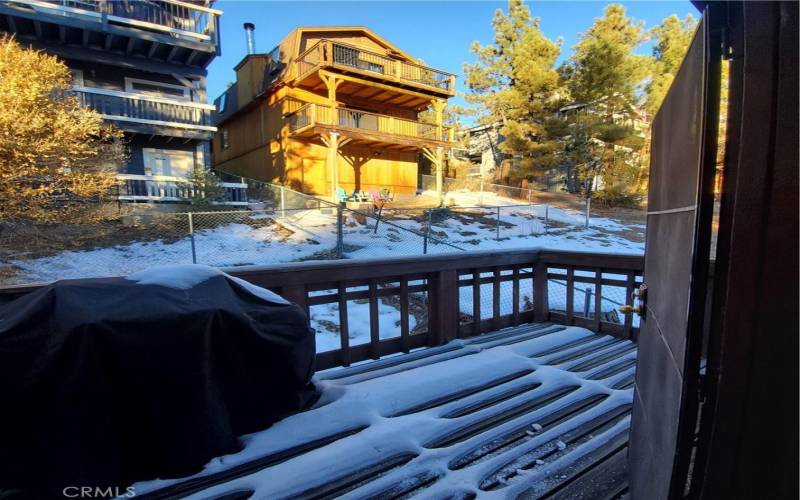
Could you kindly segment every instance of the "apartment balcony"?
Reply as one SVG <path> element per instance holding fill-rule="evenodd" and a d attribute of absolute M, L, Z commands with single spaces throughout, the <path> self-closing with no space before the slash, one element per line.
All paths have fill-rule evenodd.
<path fill-rule="evenodd" d="M 223 12 L 199 4 L 173 0 L 136 0 L 124 1 L 102 0 L 12 0 L 0 2 L 0 30 L 15 34 L 18 38 L 56 47 L 73 47 L 123 55 L 143 57 L 150 60 L 204 68 L 219 52 L 219 17 Z"/>
<path fill-rule="evenodd" d="M 79 97 L 83 105 L 93 108 L 106 119 L 112 121 L 121 129 L 128 132 L 161 135 L 191 139 L 210 140 L 217 129 L 211 123 L 211 113 L 215 109 L 213 105 L 183 101 L 119 91 L 77 86 L 72 88 Z"/>
<path fill-rule="evenodd" d="M 407 119 L 361 111 L 343 107 L 332 108 L 331 106 L 309 103 L 287 115 L 287 119 L 290 136 L 312 138 L 326 133 L 337 132 L 352 139 L 351 144 L 362 144 L 400 150 L 414 150 L 426 147 L 448 146 L 452 139 L 452 127 L 443 126 L 440 128 L 435 125 Z"/>
<path fill-rule="evenodd" d="M 144 202 L 180 202 L 192 197 L 191 188 L 186 185 L 187 179 L 180 177 L 170 176 L 129 174 L 117 174 L 120 185 L 118 198 L 123 201 Z M 222 182 L 221 185 L 224 189 L 224 195 L 215 204 L 237 206 L 247 206 L 247 184 L 242 182 Z"/>
<path fill-rule="evenodd" d="M 368 100 L 375 103 L 387 103 L 395 106 L 419 109 L 427 106 L 432 98 L 447 98 L 455 95 L 455 75 L 428 67 L 389 57 L 356 46 L 325 40 L 317 43 L 302 53 L 296 60 L 294 71 L 296 84 L 305 88 L 321 91 L 325 89 L 325 85 L 320 76 L 320 70 L 324 69 L 352 77 L 341 84 L 337 90 L 337 96 Z"/>

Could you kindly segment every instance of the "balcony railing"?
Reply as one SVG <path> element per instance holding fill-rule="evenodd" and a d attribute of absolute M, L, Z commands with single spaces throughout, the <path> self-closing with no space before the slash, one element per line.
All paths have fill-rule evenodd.
<path fill-rule="evenodd" d="M 73 89 L 80 98 L 83 105 L 93 108 L 105 118 L 110 120 L 131 122 L 148 125 L 163 126 L 212 132 L 216 131 L 216 127 L 211 125 L 210 113 L 215 109 L 213 105 L 190 102 L 104 89 L 75 86 Z"/>
<path fill-rule="evenodd" d="M 591 285 L 595 297 L 603 297 L 609 289 L 622 291 L 625 305 L 633 305 L 633 290 L 642 283 L 644 257 L 640 255 L 624 255 L 532 249 L 516 249 L 414 257 L 286 263 L 274 266 L 253 266 L 227 269 L 229 273 L 256 285 L 269 289 L 302 307 L 310 317 L 313 308 L 338 303 L 339 320 L 337 325 L 341 340 L 339 349 L 317 353 L 317 369 L 322 370 L 444 343 L 530 322 L 550 322 L 558 324 L 582 326 L 596 332 L 636 340 L 639 333 L 638 319 L 632 311 L 609 317 L 603 313 L 608 305 L 601 299 L 595 300 L 592 315 L 582 316 L 574 301 L 577 285 Z M 351 345 L 348 327 L 348 305 L 357 300 L 369 302 L 369 343 Z M 386 299 L 400 305 L 400 324 L 391 332 L 383 332 L 378 316 L 379 306 Z M 0 305 L 42 286 L 43 284 L 0 288 Z M 412 328 L 409 319 L 412 315 L 420 321 Z"/>
<path fill-rule="evenodd" d="M 337 128 L 353 129 L 412 138 L 439 141 L 451 141 L 451 127 L 442 126 L 441 130 L 435 125 L 407 119 L 357 110 L 341 107 L 333 108 L 329 106 L 312 103 L 308 103 L 288 115 L 289 131 L 293 133 L 312 125 L 322 125 L 333 126 Z"/>
<path fill-rule="evenodd" d="M 324 40 L 314 45 L 299 56 L 296 63 L 296 71 L 297 79 L 301 79 L 318 68 L 325 67 L 339 67 L 343 69 L 353 69 L 359 72 L 397 82 L 432 88 L 453 95 L 455 87 L 455 75 L 420 65 L 395 59 L 351 45 Z"/>
<path fill-rule="evenodd" d="M 184 201 L 193 197 L 192 188 L 187 185 L 187 179 L 173 176 L 143 175 L 137 174 L 118 174 L 117 178 L 121 181 L 118 199 L 128 201 L 165 202 L 177 202 Z M 239 205 L 244 206 L 248 205 L 247 196 L 247 183 L 224 182 L 220 184 L 224 189 L 224 195 L 215 203 L 223 205 Z"/>
<path fill-rule="evenodd" d="M 39 12 L 87 19 L 102 23 L 120 24 L 139 29 L 165 33 L 169 36 L 217 46 L 218 42 L 217 33 L 218 18 L 223 12 L 203 6 L 177 0 L 120 1 L 116 0 L 13 0 L 17 4 L 24 4 Z"/>

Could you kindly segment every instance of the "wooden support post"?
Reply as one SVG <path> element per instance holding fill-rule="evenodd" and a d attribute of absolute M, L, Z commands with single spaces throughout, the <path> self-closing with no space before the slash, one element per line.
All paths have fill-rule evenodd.
<path fill-rule="evenodd" d="M 433 292 L 435 296 L 434 304 L 436 304 L 435 323 L 435 330 L 433 333 L 434 342 L 438 345 L 446 343 L 457 338 L 459 329 L 458 274 L 456 270 L 446 270 L 438 272 L 434 280 Z"/>
<path fill-rule="evenodd" d="M 341 362 L 343 366 L 349 366 L 351 362 L 349 339 L 349 323 L 347 301 L 346 295 L 347 291 L 346 285 L 343 282 L 339 284 L 338 291 L 338 297 L 340 329 Z"/>
<path fill-rule="evenodd" d="M 436 148 L 436 161 L 434 162 L 436 179 L 436 190 L 440 205 L 443 205 L 443 172 L 444 152 L 442 146 Z M 442 99 L 437 99 L 432 102 L 432 105 L 435 115 L 436 133 L 436 140 L 442 140 L 443 136 L 443 112 L 446 105 L 446 101 Z"/>
<path fill-rule="evenodd" d="M 549 320 L 548 280 L 548 267 L 547 262 L 537 261 L 534 266 L 534 284 L 533 297 L 534 321 L 539 322 L 544 322 Z"/>
<path fill-rule="evenodd" d="M 299 284 L 295 284 L 281 287 L 280 295 L 287 300 L 300 306 L 309 318 L 309 308 L 307 300 L 307 294 L 305 285 Z"/>
<path fill-rule="evenodd" d="M 339 134 L 335 132 L 331 132 L 329 136 L 328 146 L 327 165 L 331 187 L 331 196 L 335 197 L 338 186 L 338 150 L 339 146 L 338 139 Z M 325 84 L 328 92 L 328 104 L 331 110 L 330 120 L 332 125 L 337 125 L 339 122 L 338 115 L 337 88 L 344 81 L 335 75 L 320 70 L 320 77 Z"/>
<path fill-rule="evenodd" d="M 436 189 L 439 202 L 439 206 L 443 205 L 443 147 L 436 147 L 436 160 L 434 164 L 435 168 L 436 176 Z"/>
<path fill-rule="evenodd" d="M 339 134 L 335 132 L 330 132 L 328 140 L 328 146 L 326 166 L 327 166 L 329 178 L 331 185 L 331 196 L 336 198 L 336 193 L 338 186 L 338 150 L 339 146 L 338 141 Z"/>
<path fill-rule="evenodd" d="M 520 292 L 520 272 L 519 267 L 514 266 L 513 270 L 512 287 L 512 318 L 513 326 L 519 325 L 520 321 L 520 306 L 519 302 Z"/>
<path fill-rule="evenodd" d="M 379 300 L 377 292 L 377 279 L 370 279 L 368 287 L 369 293 L 369 313 L 370 335 L 370 354 L 372 359 L 380 359 L 380 350 L 379 345 L 380 341 L 379 328 Z"/>

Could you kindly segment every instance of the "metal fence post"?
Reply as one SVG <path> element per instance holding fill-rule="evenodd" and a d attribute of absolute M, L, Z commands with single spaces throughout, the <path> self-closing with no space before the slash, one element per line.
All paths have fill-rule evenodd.
<path fill-rule="evenodd" d="M 589 228 L 590 209 L 591 205 L 591 198 L 587 196 L 586 200 L 585 217 L 585 228 Z"/>
<path fill-rule="evenodd" d="M 281 214 L 281 218 L 285 218 L 285 190 L 284 186 L 280 185 L 280 202 Z"/>
<path fill-rule="evenodd" d="M 190 238 L 191 245 L 192 261 L 193 265 L 197 263 L 196 252 L 196 247 L 193 229 L 193 215 L 190 211 L 187 215 L 188 215 L 188 223 Z"/>
<path fill-rule="evenodd" d="M 549 233 L 548 232 L 549 220 L 549 205 L 545 205 L 545 215 L 544 222 L 545 234 Z"/>
<path fill-rule="evenodd" d="M 341 202 L 337 207 L 337 239 L 336 254 L 339 259 L 343 258 L 343 207 Z"/>
<path fill-rule="evenodd" d="M 584 291 L 585 295 L 584 308 L 584 317 L 589 317 L 589 315 L 591 300 L 592 291 L 591 287 L 587 287 Z"/>
<path fill-rule="evenodd" d="M 496 240 L 498 240 L 499 242 L 500 236 L 500 206 L 497 206 L 496 209 L 497 216 L 496 223 Z"/>
<path fill-rule="evenodd" d="M 428 212 L 428 215 L 426 229 L 424 236 L 423 247 L 423 254 L 427 254 L 428 240 L 431 227 L 432 223 L 432 215 L 433 211 L 431 208 Z"/>

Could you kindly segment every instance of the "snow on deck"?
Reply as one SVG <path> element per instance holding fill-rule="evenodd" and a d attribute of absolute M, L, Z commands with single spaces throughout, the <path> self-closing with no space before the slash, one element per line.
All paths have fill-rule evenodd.
<path fill-rule="evenodd" d="M 323 393 L 320 402 L 311 410 L 287 418 L 264 431 L 245 436 L 243 451 L 213 460 L 193 478 L 136 483 L 137 498 L 216 498 L 236 492 L 235 498 L 406 498 L 417 495 L 433 498 L 506 498 L 523 494 L 535 498 L 555 492 L 586 487 L 590 478 L 594 487 L 621 492 L 626 486 L 623 456 L 627 445 L 636 349 L 630 341 L 594 334 L 582 328 L 531 324 L 369 363 L 317 373 L 316 381 Z M 611 473 L 598 474 L 597 463 L 605 463 Z"/>

